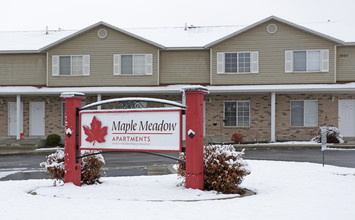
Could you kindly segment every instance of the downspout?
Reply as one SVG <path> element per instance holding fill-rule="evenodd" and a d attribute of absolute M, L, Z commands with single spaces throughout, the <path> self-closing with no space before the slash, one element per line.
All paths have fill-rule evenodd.
<path fill-rule="evenodd" d="M 16 100 L 16 120 L 17 118 L 16 127 L 16 140 L 20 140 L 21 126 L 20 128 L 21 124 L 21 96 L 19 95 L 17 95 Z"/>
<path fill-rule="evenodd" d="M 337 45 L 334 45 L 334 83 L 337 83 L 337 63 L 336 65 L 337 59 Z"/>
<path fill-rule="evenodd" d="M 48 66 L 49 62 L 48 57 L 48 52 L 46 52 L 46 85 L 48 88 L 48 83 L 49 79 L 47 78 L 49 78 L 48 73 L 49 75 L 48 70 L 49 70 Z"/>
<path fill-rule="evenodd" d="M 212 65 L 213 51 L 211 47 L 210 50 L 210 85 L 213 85 L 212 76 Z"/>
<path fill-rule="evenodd" d="M 157 53 L 157 84 L 159 87 L 160 83 L 160 51 L 158 48 Z"/>
<path fill-rule="evenodd" d="M 270 137 L 271 142 L 275 142 L 276 140 L 275 129 L 276 125 L 275 121 L 276 111 L 276 94 L 277 93 L 273 92 L 271 94 L 271 139 Z"/>

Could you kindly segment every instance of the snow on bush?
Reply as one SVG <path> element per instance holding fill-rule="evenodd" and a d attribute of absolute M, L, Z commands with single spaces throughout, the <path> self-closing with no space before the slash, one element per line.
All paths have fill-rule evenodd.
<path fill-rule="evenodd" d="M 81 159 L 81 180 L 82 184 L 89 184 L 87 185 L 98 183 L 101 176 L 102 167 L 105 163 L 103 156 L 100 154 L 94 155 L 85 157 Z M 56 152 L 47 156 L 47 161 L 40 163 L 40 166 L 44 168 L 47 172 L 51 174 L 52 178 L 58 181 L 64 181 L 64 157 L 65 155 L 63 150 L 57 150 Z M 98 151 L 82 151 L 82 156 L 95 153 L 98 153 Z"/>
<path fill-rule="evenodd" d="M 247 162 L 243 160 L 244 150 L 238 153 L 232 145 L 209 145 L 204 147 L 204 190 L 214 190 L 221 193 L 236 193 L 243 194 L 244 192 L 239 186 L 242 182 L 244 180 L 245 176 L 250 174 L 250 170 Z M 185 163 L 178 162 L 178 175 L 183 178 L 183 183 L 185 183 L 186 172 L 186 168 Z M 182 159 L 186 159 L 186 154 L 181 152 L 180 157 Z"/>
<path fill-rule="evenodd" d="M 340 135 L 340 130 L 336 127 L 326 127 L 327 143 L 344 143 L 344 141 L 342 137 L 342 135 Z M 311 139 L 311 141 L 319 143 L 321 143 L 321 128 L 319 128 L 316 136 Z"/>

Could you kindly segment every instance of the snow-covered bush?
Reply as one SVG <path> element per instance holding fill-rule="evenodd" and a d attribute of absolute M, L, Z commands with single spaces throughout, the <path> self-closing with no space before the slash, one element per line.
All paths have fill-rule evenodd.
<path fill-rule="evenodd" d="M 250 174 L 250 170 L 248 164 L 243 159 L 244 154 L 244 150 L 238 153 L 232 145 L 209 145 L 204 147 L 204 190 L 214 190 L 221 193 L 238 193 L 243 195 L 244 191 L 238 187 L 243 181 L 245 176 Z M 186 168 L 185 163 L 178 162 L 178 175 L 185 179 L 186 173 Z M 186 157 L 185 153 L 181 153 L 180 156 L 181 159 L 185 159 Z"/>
<path fill-rule="evenodd" d="M 57 150 L 56 152 L 47 156 L 47 161 L 40 163 L 40 166 L 44 168 L 45 168 L 46 172 L 50 173 L 53 179 L 58 180 L 64 180 L 64 151 L 62 150 Z"/>
<path fill-rule="evenodd" d="M 81 159 L 81 180 L 82 184 L 86 184 L 90 185 L 91 184 L 98 183 L 101 176 L 102 167 L 105 163 L 103 156 L 99 153 L 98 155 L 88 156 Z M 40 166 L 44 168 L 46 172 L 50 173 L 53 179 L 60 181 L 64 181 L 64 157 L 65 155 L 63 150 L 57 150 L 56 152 L 47 156 L 47 161 L 41 163 Z M 97 151 L 82 151 L 82 156 L 94 153 L 97 153 Z"/>
<path fill-rule="evenodd" d="M 327 144 L 328 143 L 344 143 L 344 141 L 342 137 L 342 135 L 340 135 L 340 130 L 336 127 L 326 127 Z M 319 143 L 321 143 L 321 128 L 319 128 L 316 136 L 311 139 L 311 141 Z"/>

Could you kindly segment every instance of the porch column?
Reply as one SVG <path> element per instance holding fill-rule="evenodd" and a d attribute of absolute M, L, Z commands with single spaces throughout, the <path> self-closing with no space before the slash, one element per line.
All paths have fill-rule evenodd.
<path fill-rule="evenodd" d="M 17 118 L 16 127 L 16 140 L 20 140 L 21 126 L 21 96 L 19 95 L 17 95 L 16 100 L 16 120 Z"/>
<path fill-rule="evenodd" d="M 97 102 L 101 101 L 101 94 L 97 94 Z M 97 110 L 101 110 L 101 105 L 99 105 L 98 107 L 97 105 Z"/>
<path fill-rule="evenodd" d="M 276 112 L 275 107 L 276 109 L 276 94 L 277 93 L 273 92 L 271 94 L 271 142 L 275 142 L 276 141 L 275 132 L 275 117 L 276 113 L 274 112 Z"/>

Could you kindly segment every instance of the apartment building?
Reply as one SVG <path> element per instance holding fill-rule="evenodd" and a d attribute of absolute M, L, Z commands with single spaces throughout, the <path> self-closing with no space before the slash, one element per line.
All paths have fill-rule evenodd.
<path fill-rule="evenodd" d="M 62 92 L 82 92 L 86 94 L 85 104 L 111 98 L 126 97 L 149 97 L 166 99 L 184 103 L 184 94 L 180 92 L 182 87 L 188 85 L 203 85 L 209 90 L 204 99 L 205 108 L 204 121 L 206 141 L 228 141 L 234 133 L 241 133 L 246 141 L 263 141 L 308 140 L 313 136 L 320 126 L 334 126 L 339 128 L 343 136 L 349 139 L 355 138 L 355 43 L 346 42 L 276 17 L 272 16 L 249 26 L 213 27 L 201 27 L 189 26 L 178 28 L 130 29 L 121 29 L 105 22 L 100 22 L 78 31 L 0 32 L 0 136 L 19 138 L 22 132 L 25 138 L 32 137 L 45 138 L 48 134 L 55 133 L 64 136 L 64 102 L 59 98 Z"/>

